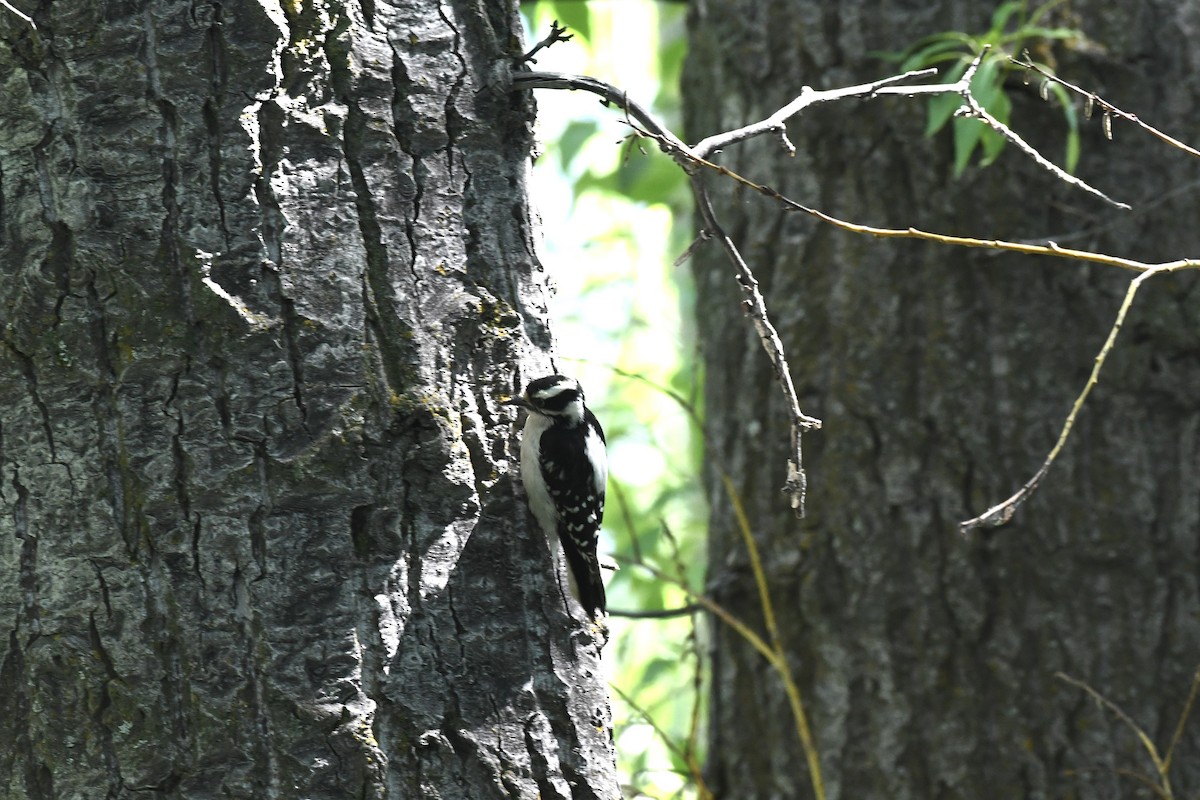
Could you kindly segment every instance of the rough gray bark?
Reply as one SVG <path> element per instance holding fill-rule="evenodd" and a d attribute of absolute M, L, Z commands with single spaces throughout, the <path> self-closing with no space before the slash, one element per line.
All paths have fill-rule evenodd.
<path fill-rule="evenodd" d="M 514 5 L 428 2 L 19 2 L 38 30 L 0 6 L 0 627 L 0 798 L 167 797 L 606 798 L 616 794 L 607 708 L 594 641 L 565 618 L 544 543 L 529 533 L 514 482 L 513 414 L 497 405 L 545 355 L 550 338 L 525 195 L 531 104 L 508 90 L 508 71 L 521 37 Z"/>
<path fill-rule="evenodd" d="M 817 225 L 714 180 L 723 220 L 756 269 L 786 344 L 805 412 L 824 419 L 824 429 L 805 437 L 809 518 L 794 521 L 781 495 L 787 445 L 786 414 L 758 341 L 742 320 L 731 269 L 715 246 L 695 259 L 706 364 L 710 462 L 734 475 L 762 546 L 788 652 L 807 699 L 830 798 L 1131 797 L 1150 792 L 1127 772 L 1154 773 L 1131 732 L 1077 689 L 1053 677 L 1060 670 L 1087 682 L 1125 710 L 1165 752 L 1200 659 L 1200 293 L 1194 274 L 1158 279 L 1139 300 L 1072 440 L 1040 491 L 1008 528 L 960 539 L 955 525 L 1008 496 L 1036 471 L 1090 370 L 1130 276 L 1087 266 L 861 237 Z M 788 127 L 796 158 L 765 137 L 723 154 L 729 167 L 829 213 L 870 224 L 1019 239 L 1043 238 L 1148 260 L 1200 256 L 1194 197 L 1197 163 L 1118 124 L 1111 145 L 1092 122 L 1078 174 L 1136 210 L 1117 212 L 1053 180 L 1010 147 L 994 167 L 952 180 L 949 137 L 923 140 L 924 103 L 891 98 L 814 109 Z M 696 3 L 685 89 L 689 141 L 765 117 L 809 84 L 825 89 L 882 77 L 889 67 L 866 54 L 895 49 L 936 30 L 985 28 L 991 8 L 965 2 L 747 2 Z M 1200 33 L 1200 4 L 1125 1 L 1070 3 L 1077 24 L 1108 49 L 1065 54 L 1059 71 L 1167 130 L 1191 139 L 1200 122 L 1195 39 Z M 811 797 L 800 748 L 780 685 L 763 660 L 727 629 L 716 629 L 709 775 L 719 797 Z M 746 620 L 759 621 L 757 598 L 727 498 L 713 474 L 710 587 L 716 599 Z M 1037 98 L 1035 86 L 1018 94 L 1014 117 L 1042 152 L 1061 158 L 1060 116 Z M 1200 721 L 1192 720 L 1170 772 L 1177 797 L 1200 792 Z"/>

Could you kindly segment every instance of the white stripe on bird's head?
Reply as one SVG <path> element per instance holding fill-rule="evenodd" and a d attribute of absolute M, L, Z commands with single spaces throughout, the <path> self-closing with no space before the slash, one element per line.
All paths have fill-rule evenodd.
<path fill-rule="evenodd" d="M 584 417 L 584 392 L 576 379 L 560 375 L 552 375 L 531 381 L 526 388 L 525 396 L 528 406 L 532 411 L 546 416 L 561 418 L 573 423 L 579 423 Z"/>

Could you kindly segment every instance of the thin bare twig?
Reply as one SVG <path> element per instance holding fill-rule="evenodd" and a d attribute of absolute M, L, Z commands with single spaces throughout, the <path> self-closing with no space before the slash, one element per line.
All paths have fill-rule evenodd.
<path fill-rule="evenodd" d="M 736 182 L 783 205 L 786 209 L 800 212 L 847 231 L 883 238 L 899 238 L 918 239 L 957 246 L 1000 250 L 1028 254 L 1053 256 L 1118 267 L 1130 271 L 1140 273 L 1159 265 L 1082 250 L 1061 247 L 1054 242 L 1039 244 L 992 239 L 980 239 L 920 230 L 915 228 L 899 229 L 883 228 L 846 221 L 791 199 L 769 185 L 757 183 L 724 166 L 705 159 L 693 158 L 692 163 Z M 1169 263 L 1176 269 L 1200 267 L 1200 260 L 1186 259 Z"/>
<path fill-rule="evenodd" d="M 1189 267 L 1200 266 L 1200 262 L 1186 261 L 1150 266 L 1131 281 L 1108 336 L 1094 362 L 1093 369 L 1086 384 L 1076 399 L 1061 429 L 1056 443 L 1035 474 L 1017 493 L 986 511 L 980 516 L 961 522 L 959 528 L 964 535 L 974 529 L 982 527 L 998 527 L 1010 521 L 1014 513 L 1036 490 L 1067 442 L 1077 417 L 1091 391 L 1098 383 L 1100 374 L 1121 329 L 1134 298 L 1142 284 L 1153 276 Z"/>
<path fill-rule="evenodd" d="M 701 610 L 701 606 L 694 604 L 688 604 L 679 608 L 644 610 L 621 610 L 609 608 L 606 613 L 611 617 L 617 617 L 631 619 L 666 619 L 684 616 L 689 616 Z"/>
<path fill-rule="evenodd" d="M 1200 686 L 1200 667 L 1195 672 L 1187 700 L 1178 720 L 1176 728 L 1166 754 L 1163 759 L 1164 770 L 1169 770 L 1177 746 L 1182 738 L 1185 727 L 1193 709 Z"/>
<path fill-rule="evenodd" d="M 789 209 L 800 211 L 846 230 L 873 235 L 882 238 L 913 238 L 971 247 L 981 247 L 1040 255 L 1049 255 L 1114 266 L 1140 273 L 1131 284 L 1108 338 L 1095 361 L 1092 375 L 1075 402 L 1061 430 L 1058 440 L 1035 475 L 1015 494 L 977 517 L 960 523 L 959 529 L 963 535 L 978 527 L 998 527 L 1010 521 L 1014 513 L 1035 491 L 1068 440 L 1076 418 L 1096 382 L 1135 295 L 1142 282 L 1153 274 L 1200 268 L 1200 260 L 1185 259 L 1159 264 L 1152 264 L 1085 251 L 1063 248 L 1052 242 L 1045 245 L 1035 245 L 997 240 L 983 240 L 927 232 L 914 229 L 886 229 L 847 222 L 794 201 L 768 186 L 756 183 L 718 164 L 693 156 L 693 165 L 705 168 L 732 179 L 779 202 Z M 804 476 L 801 471 L 797 489 L 803 502 Z M 708 228 L 704 205 L 699 208 Z M 799 440 L 794 438 L 792 446 L 799 448 Z"/>
<path fill-rule="evenodd" d="M 14 6 L 7 0 L 0 0 L 0 5 L 29 25 L 34 31 L 37 31 L 37 27 L 32 18 Z"/>
<path fill-rule="evenodd" d="M 851 223 L 793 201 L 770 187 L 753 182 L 722 166 L 699 158 L 697 165 L 721 174 L 781 203 L 787 208 L 805 213 L 842 229 L 883 238 L 913 238 L 966 247 L 977 247 L 1031 254 L 1068 258 L 1122 268 L 1139 274 L 1131 284 L 1108 338 L 1096 359 L 1092 374 L 1065 421 L 1056 444 L 1035 475 L 1015 494 L 978 517 L 960 523 L 960 532 L 965 534 L 978 527 L 997 527 L 1009 522 L 1015 512 L 1034 492 L 1067 441 L 1077 416 L 1098 378 L 1134 297 L 1142 282 L 1154 274 L 1200 268 L 1200 260 L 1184 259 L 1158 264 L 1153 264 L 1086 251 L 1063 248 L 1052 242 L 1042 245 L 1036 245 L 998 240 L 983 240 L 922 231 L 917 229 L 887 229 Z"/>
<path fill-rule="evenodd" d="M 744 506 L 731 478 L 722 470 L 721 478 L 734 511 L 738 529 L 748 553 L 772 650 L 775 655 L 775 664 L 790 702 L 793 717 L 806 759 L 811 784 L 817 800 L 825 800 L 825 792 L 818 750 L 799 688 L 789 665 L 783 640 L 778 627 L 765 570 Z"/>
<path fill-rule="evenodd" d="M 1131 210 L 1131 205 L 1113 199 L 1084 181 L 1062 169 L 1047 159 L 1015 132 L 990 114 L 971 96 L 967 94 L 969 109 L 958 115 L 980 120 L 1004 136 L 1040 166 L 1054 174 L 1058 179 L 1081 190 L 1093 195 L 1122 210 Z"/>
<path fill-rule="evenodd" d="M 512 75 L 514 89 L 530 89 L 539 88 L 586 91 L 600 96 L 606 103 L 620 108 L 663 141 L 669 143 L 672 148 L 687 152 L 691 149 L 625 92 L 603 81 L 586 76 L 547 72 L 517 72 Z"/>
<path fill-rule="evenodd" d="M 617 685 L 610 682 L 609 685 L 620 698 L 627 705 L 647 723 L 663 742 L 688 768 L 689 776 L 694 781 L 700 800 L 711 800 L 714 796 L 703 779 L 703 772 L 690 740 L 687 747 L 682 747 L 672 739 L 668 732 L 660 726 L 644 707 L 639 704 L 628 694 Z"/>
<path fill-rule="evenodd" d="M 539 42 L 530 50 L 518 59 L 519 64 L 531 64 L 536 63 L 535 55 L 541 50 L 549 47 L 556 43 L 570 41 L 575 35 L 567 33 L 568 29 L 564 26 L 560 26 L 557 20 L 551 22 L 551 29 L 549 34 Z"/>
<path fill-rule="evenodd" d="M 1200 157 L 1200 151 L 1189 145 L 1142 121 L 1137 115 L 1124 111 L 1108 102 L 1098 95 L 1048 72 L 1027 58 L 1020 60 L 1010 56 L 1009 60 L 1014 64 L 1037 73 L 1045 79 L 1058 84 L 1084 98 L 1085 103 L 1101 109 L 1102 113 L 1128 121 L 1136 125 L 1146 132 L 1167 144 L 1196 157 Z"/>
<path fill-rule="evenodd" d="M 956 113 L 960 116 L 978 119 L 1011 142 L 1040 166 L 1062 181 L 1122 209 L 1129 210 L 1129 205 L 1115 200 L 1049 161 L 1012 129 L 986 111 L 973 95 L 970 84 L 988 50 L 985 46 L 957 81 L 949 84 L 897 85 L 912 79 L 937 74 L 935 69 L 916 70 L 869 83 L 829 90 L 817 91 L 805 86 L 798 97 L 764 120 L 735 130 L 710 136 L 693 146 L 692 155 L 706 159 L 728 145 L 762 134 L 780 132 L 785 147 L 794 155 L 795 149 L 786 136 L 784 122 L 812 105 L 855 97 L 870 97 L 888 95 L 915 96 L 921 94 L 959 94 L 963 103 Z"/>
<path fill-rule="evenodd" d="M 1128 728 L 1133 732 L 1154 766 L 1158 782 L 1146 780 L 1164 800 L 1173 800 L 1173 793 L 1169 778 L 1169 760 L 1164 760 L 1160 755 L 1157 748 L 1146 732 L 1118 706 L 1087 683 L 1061 672 L 1056 672 L 1055 677 L 1084 691 L 1098 703 L 1109 711 Z M 1122 774 L 1126 774 L 1132 777 L 1145 778 L 1136 773 L 1128 773 L 1118 770 Z"/>
<path fill-rule="evenodd" d="M 695 175 L 692 182 L 694 193 L 705 230 L 720 243 L 735 266 L 737 281 L 744 294 L 743 311 L 750 317 L 761 342 L 769 357 L 777 381 L 782 388 L 789 406 L 790 422 L 790 444 L 786 480 L 782 490 L 789 498 L 790 505 L 796 515 L 803 517 L 807 483 L 803 468 L 802 445 L 802 431 L 821 428 L 821 421 L 806 414 L 801 410 L 779 335 L 767 314 L 765 300 L 760 292 L 757 280 L 730 237 L 725 232 L 716 217 L 701 176 Z"/>

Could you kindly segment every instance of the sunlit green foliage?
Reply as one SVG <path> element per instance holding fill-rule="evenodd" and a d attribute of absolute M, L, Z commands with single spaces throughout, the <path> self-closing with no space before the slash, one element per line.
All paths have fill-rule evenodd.
<path fill-rule="evenodd" d="M 602 546 L 623 565 L 609 584 L 609 606 L 616 611 L 643 612 L 687 606 L 685 592 L 636 566 L 643 561 L 700 589 L 703 580 L 706 503 L 698 480 L 700 443 L 691 418 L 679 401 L 698 409 L 701 377 L 691 334 L 692 289 L 687 268 L 671 266 L 689 242 L 690 195 L 684 175 L 657 148 L 629 139 L 629 129 L 619 111 L 601 106 L 591 94 L 539 91 L 538 136 L 543 152 L 533 170 L 533 200 L 542 218 L 543 261 L 557 288 L 552 304 L 558 368 L 579 378 L 608 433 L 610 461 L 609 495 Z M 703 742 L 698 705 L 703 699 L 696 634 L 691 615 L 659 619 L 635 619 L 615 614 L 610 621 L 613 637 L 603 656 L 612 687 L 618 765 L 628 797 L 695 797 L 692 778 Z M 677 130 L 679 117 L 678 79 L 684 55 L 683 5 L 630 0 L 613 3 L 544 0 L 525 4 L 530 44 L 546 36 L 555 18 L 575 36 L 538 53 L 533 69 L 591 75 L 624 89 Z"/>
<path fill-rule="evenodd" d="M 1083 41 L 1083 33 L 1075 28 L 1046 26 L 1044 22 L 1048 14 L 1065 0 L 1050 0 L 1030 12 L 1027 0 L 1007 0 L 995 8 L 988 31 L 976 35 L 955 31 L 944 31 L 921 38 L 901 52 L 880 54 L 883 58 L 898 64 L 900 72 L 938 66 L 942 83 L 953 83 L 961 79 L 970 63 L 982 52 L 987 51 L 971 82 L 972 92 L 981 105 L 1000 122 L 1008 124 L 1012 107 L 1005 81 L 1021 70 L 1009 60 L 1029 53 L 1033 63 L 1053 75 L 1049 45 L 1053 41 Z M 962 100 L 955 93 L 934 96 L 929 104 L 926 135 L 933 136 L 953 120 L 956 177 L 961 175 L 977 149 L 981 151 L 979 162 L 982 167 L 991 164 L 1005 147 L 1006 139 L 981 121 L 954 115 Z M 1064 168 L 1072 172 L 1079 158 L 1080 136 L 1076 111 L 1068 93 L 1061 85 L 1049 81 L 1042 90 L 1053 95 L 1067 126 Z"/>

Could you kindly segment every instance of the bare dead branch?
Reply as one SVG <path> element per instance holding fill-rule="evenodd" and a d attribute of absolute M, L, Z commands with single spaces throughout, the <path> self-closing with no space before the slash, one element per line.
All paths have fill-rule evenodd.
<path fill-rule="evenodd" d="M 757 280 L 730 237 L 725 232 L 717 219 L 701 175 L 696 173 L 692 178 L 693 190 L 704 228 L 710 236 L 718 240 L 735 267 L 737 280 L 744 295 L 743 310 L 750 317 L 761 342 L 769 357 L 777 380 L 789 405 L 791 426 L 787 477 L 782 491 L 789 497 L 789 504 L 797 516 L 803 517 L 807 484 L 802 455 L 802 432 L 820 428 L 822 421 L 803 413 L 800 407 L 781 340 L 766 311 L 765 300 L 760 292 Z"/>
<path fill-rule="evenodd" d="M 1061 430 L 1058 440 L 1038 471 L 1018 492 L 977 517 L 960 523 L 960 532 L 965 534 L 976 528 L 1002 526 L 1011 520 L 1014 513 L 1036 490 L 1068 439 L 1078 413 L 1097 382 L 1101 371 L 1135 295 L 1142 282 L 1154 274 L 1200 268 L 1200 260 L 1186 259 L 1158 264 L 1152 264 L 1086 251 L 1063 248 L 1051 241 L 1043 246 L 997 240 L 984 240 L 927 232 L 916 229 L 886 229 L 846 222 L 790 199 L 770 187 L 753 182 L 724 167 L 698 158 L 698 165 L 727 177 L 779 202 L 787 208 L 805 213 L 842 229 L 883 238 L 913 238 L 966 247 L 978 247 L 1040 255 L 1047 255 L 1113 266 L 1139 273 L 1130 286 L 1123 304 L 1107 340 L 1096 358 L 1092 375 L 1075 402 Z"/>
<path fill-rule="evenodd" d="M 701 230 L 699 233 L 688 246 L 675 260 L 672 266 L 678 267 L 687 262 L 695 251 L 710 238 L 707 231 Z"/>
<path fill-rule="evenodd" d="M 771 360 L 772 367 L 788 405 L 790 416 L 790 444 L 786 478 L 782 491 L 788 495 L 790 505 L 797 516 L 803 516 L 806 490 L 806 477 L 803 470 L 801 439 L 803 431 L 819 428 L 821 421 L 802 412 L 780 338 L 770 319 L 756 278 L 733 241 L 721 228 L 706 192 L 702 176 L 694 166 L 702 161 L 690 147 L 672 133 L 652 115 L 622 92 L 608 84 L 591 78 L 550 73 L 519 73 L 514 75 L 514 84 L 519 87 L 580 89 L 595 93 L 625 111 L 627 123 L 639 134 L 657 141 L 661 149 L 676 159 L 688 174 L 707 235 L 718 240 L 735 267 L 737 281 L 744 294 L 743 306 Z"/>
<path fill-rule="evenodd" d="M 792 101 L 764 120 L 735 130 L 707 137 L 693 146 L 692 152 L 702 158 L 707 158 L 730 145 L 764 134 L 776 132 L 783 133 L 786 121 L 810 106 L 853 97 L 869 96 L 880 93 L 881 89 L 913 78 L 926 77 L 936 74 L 936 68 L 908 72 L 869 83 L 837 89 L 818 91 L 807 86 L 801 87 L 801 93 Z M 935 87 L 940 93 L 956 91 L 941 84 Z M 785 146 L 794 155 L 794 147 L 787 143 L 785 135 Z M 905 87 L 911 89 L 922 87 Z"/>
<path fill-rule="evenodd" d="M 626 121 L 637 134 L 652 139 L 681 165 L 690 178 L 703 226 L 699 239 L 716 238 L 735 267 L 737 279 L 744 295 L 743 306 L 771 360 L 779 384 L 789 404 L 791 419 L 791 448 L 784 490 L 798 516 L 803 516 L 806 480 L 802 465 L 801 436 L 804 431 L 820 427 L 820 421 L 802 413 L 778 333 L 770 321 L 755 275 L 717 219 L 704 183 L 704 173 L 710 171 L 733 180 L 785 206 L 845 230 L 885 238 L 912 238 L 954 245 L 1059 257 L 1119 267 L 1140 274 L 1132 282 L 1106 342 L 1097 357 L 1091 377 L 1077 398 L 1055 444 L 1037 473 L 1014 495 L 975 518 L 959 524 L 963 533 L 978 527 L 1003 525 L 1036 489 L 1069 438 L 1076 417 L 1093 388 L 1140 284 L 1154 274 L 1200 268 L 1200 260 L 1185 259 L 1156 265 L 1088 251 L 1063 248 L 1053 242 L 1037 244 L 968 238 L 909 229 L 887 229 L 847 222 L 797 202 L 766 185 L 758 184 L 707 158 L 725 146 L 760 135 L 779 132 L 786 148 L 791 146 L 784 132 L 784 123 L 810 105 L 840 99 L 897 94 L 907 96 L 953 92 L 962 95 L 963 104 L 958 113 L 978 119 L 993 128 L 1056 177 L 1119 208 L 1129 208 L 1054 165 L 981 106 L 971 93 L 970 83 L 987 50 L 983 50 L 955 84 L 901 84 L 905 80 L 926 75 L 928 71 L 914 72 L 872 83 L 821 92 L 805 87 L 797 98 L 764 120 L 726 133 L 711 136 L 690 148 L 644 109 L 611 85 L 591 78 L 550 73 L 524 73 L 513 76 L 517 87 L 590 90 L 625 111 Z M 1072 88 L 1103 104 L 1105 112 L 1128 118 L 1151 131 L 1144 123 L 1076 87 Z M 1167 141 L 1176 141 L 1156 132 Z"/>
<path fill-rule="evenodd" d="M 1050 172 L 1058 179 L 1121 209 L 1128 210 L 1130 205 L 1114 200 L 1089 184 L 1065 171 L 1043 156 L 1017 133 L 986 111 L 973 95 L 969 85 L 989 49 L 985 47 L 971 63 L 958 81 L 948 84 L 896 85 L 912 79 L 936 74 L 936 69 L 917 70 L 869 83 L 829 90 L 817 91 L 805 86 L 798 97 L 764 120 L 735 130 L 707 137 L 692 147 L 692 155 L 707 159 L 727 146 L 765 133 L 779 133 L 787 150 L 794 155 L 795 149 L 786 136 L 785 122 L 810 106 L 850 98 L 867 98 L 886 95 L 916 96 L 922 94 L 959 94 L 963 101 L 956 115 L 977 119 L 990 127 L 1013 144 L 1042 168 Z"/>
<path fill-rule="evenodd" d="M 672 147 L 686 152 L 690 149 L 651 114 L 623 91 L 605 82 L 592 77 L 549 72 L 517 72 L 512 75 L 514 89 L 528 89 L 539 88 L 577 90 L 586 91 L 600 96 L 606 104 L 618 107 L 663 141 L 669 142 Z"/>

